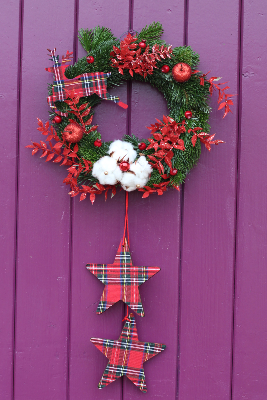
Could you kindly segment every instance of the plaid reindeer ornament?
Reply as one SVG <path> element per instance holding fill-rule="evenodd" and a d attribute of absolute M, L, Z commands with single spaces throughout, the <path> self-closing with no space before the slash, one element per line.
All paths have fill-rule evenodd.
<path fill-rule="evenodd" d="M 54 63 L 53 67 L 46 68 L 46 71 L 54 73 L 55 79 L 52 88 L 52 95 L 48 96 L 47 100 L 50 107 L 59 114 L 63 116 L 67 116 L 67 113 L 63 113 L 56 109 L 55 102 L 58 101 L 62 101 L 66 100 L 68 91 L 74 90 L 75 94 L 80 97 L 84 97 L 96 94 L 101 98 L 107 100 L 112 100 L 120 106 L 126 109 L 129 106 L 120 101 L 119 97 L 110 95 L 107 91 L 107 79 L 111 74 L 111 72 L 106 73 L 100 72 L 85 73 L 76 77 L 73 79 L 68 79 L 65 75 L 65 70 L 70 65 L 64 65 L 71 61 L 72 56 L 72 52 L 67 52 L 66 56 L 62 56 L 62 63 L 59 62 L 59 56 L 55 54 L 56 48 L 52 50 L 48 50 L 52 58 L 51 59 Z"/>
<path fill-rule="evenodd" d="M 160 267 L 137 266 L 133 266 L 127 239 L 125 238 L 121 242 L 119 247 L 113 264 L 87 264 L 86 268 L 102 282 L 105 286 L 102 296 L 97 309 L 97 314 L 100 314 L 117 302 L 121 300 L 140 316 L 144 317 L 144 312 L 138 287 L 143 283 L 160 271 Z"/>
<path fill-rule="evenodd" d="M 108 364 L 103 374 L 98 386 L 100 389 L 106 386 L 125 374 L 142 392 L 147 392 L 144 370 L 143 366 L 144 362 L 157 355 L 167 347 L 163 344 L 144 342 L 139 341 L 135 319 L 133 314 L 130 314 L 125 324 L 118 340 L 112 340 L 95 338 L 91 338 L 91 341 L 109 360 Z"/>

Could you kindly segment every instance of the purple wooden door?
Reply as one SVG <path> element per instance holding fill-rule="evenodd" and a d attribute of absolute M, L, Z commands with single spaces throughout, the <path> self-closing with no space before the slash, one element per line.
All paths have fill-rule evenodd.
<path fill-rule="evenodd" d="M 162 399 L 179 400 L 267 400 L 266 370 L 267 358 L 266 286 L 267 282 L 266 253 L 267 234 L 265 109 L 266 29 L 267 2 L 263 0 L 226 0 L 222 2 L 207 0 L 125 1 L 48 0 L 44 1 L 20 0 L 2 3 L 0 16 L 1 26 L 1 194 L 0 343 L 0 398 L 4 400 L 112 400 Z M 101 390 L 96 387 L 108 361 L 90 342 L 90 336 L 117 339 L 122 327 L 124 307 L 120 302 L 100 317 L 95 312 L 103 285 L 84 269 L 87 262 L 106 263 L 112 262 L 123 232 L 124 208 L 124 192 L 105 202 L 103 197 L 98 197 L 93 207 L 88 200 L 81 202 L 68 196 L 68 189 L 62 182 L 66 170 L 32 155 L 24 148 L 30 141 L 41 139 L 36 127 L 36 116 L 44 120 L 49 116 L 46 102 L 48 75 L 44 70 L 48 65 L 46 48 L 57 47 L 60 55 L 72 49 L 77 58 L 85 54 L 77 40 L 77 29 L 101 25 L 109 27 L 118 38 L 131 27 L 138 31 L 153 21 L 161 21 L 165 30 L 164 39 L 174 46 L 190 44 L 201 56 L 200 70 L 228 79 L 232 93 L 236 93 L 234 112 L 222 121 L 222 113 L 216 111 L 216 98 L 211 99 L 212 108 L 211 128 L 226 144 L 213 148 L 210 154 L 203 150 L 199 164 L 188 176 L 181 192 L 169 191 L 161 197 L 153 196 L 142 200 L 140 193 L 131 193 L 129 197 L 129 218 L 132 258 L 135 265 L 158 265 L 162 271 L 140 289 L 146 316 L 137 320 L 140 340 L 165 343 L 167 347 L 164 353 L 145 364 L 148 391 L 145 396 L 131 382 L 124 378 Z M 141 137 L 150 134 L 145 127 L 167 112 L 165 101 L 157 91 L 145 85 L 135 83 L 130 87 L 123 86 L 115 91 L 129 106 L 128 113 L 107 101 L 96 110 L 94 122 L 99 124 L 104 140 L 120 138 L 129 131 Z"/>

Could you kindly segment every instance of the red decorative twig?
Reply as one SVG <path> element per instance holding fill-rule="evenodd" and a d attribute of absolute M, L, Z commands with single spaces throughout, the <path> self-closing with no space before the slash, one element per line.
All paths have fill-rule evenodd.
<path fill-rule="evenodd" d="M 224 85 L 228 82 L 220 83 L 215 83 L 213 82 L 221 78 L 213 77 L 211 77 L 208 82 L 210 83 L 210 87 L 209 91 L 212 96 L 213 91 L 217 89 L 218 91 L 218 103 L 219 105 L 218 110 L 224 108 L 225 110 L 223 117 L 224 118 L 230 111 L 232 114 L 232 111 L 229 106 L 234 104 L 231 98 L 236 95 L 230 94 L 226 94 L 225 91 L 231 87 L 227 86 L 226 86 L 222 88 L 222 85 Z"/>
<path fill-rule="evenodd" d="M 66 91 L 66 94 L 68 98 L 68 99 L 64 102 L 68 104 L 71 109 L 72 110 L 67 112 L 74 114 L 77 117 L 80 122 L 81 126 L 83 127 L 84 133 L 88 134 L 93 131 L 97 129 L 98 125 L 96 125 L 92 126 L 89 130 L 86 130 L 86 126 L 87 126 L 91 125 L 93 118 L 93 114 L 85 123 L 83 119 L 90 114 L 91 108 L 92 107 L 85 108 L 89 105 L 86 103 L 82 104 L 78 109 L 77 105 L 80 99 L 80 97 L 75 94 L 74 90 L 72 91 Z M 75 120 L 69 119 L 69 122 L 76 122 Z"/>
<path fill-rule="evenodd" d="M 150 49 L 149 45 L 147 45 L 144 51 L 140 48 L 136 42 L 139 39 L 129 33 L 128 34 L 125 39 L 120 42 L 120 48 L 113 46 L 114 54 L 114 58 L 112 58 L 112 66 L 119 69 L 119 73 L 123 74 L 123 70 L 129 70 L 130 75 L 133 77 L 133 72 L 142 76 L 145 78 L 148 74 L 152 74 L 154 68 L 158 68 L 157 65 L 157 61 L 161 61 L 162 59 L 171 58 L 172 51 L 171 46 L 165 47 L 162 45 L 161 47 L 156 44 Z"/>
<path fill-rule="evenodd" d="M 217 145 L 220 143 L 224 143 L 224 141 L 220 140 L 213 140 L 216 134 L 210 135 L 207 133 L 203 132 L 202 128 L 200 127 L 196 127 L 196 128 L 188 130 L 188 133 L 193 132 L 193 137 L 192 135 L 191 141 L 194 148 L 198 137 L 200 140 L 210 152 L 211 149 L 211 144 L 213 144 Z"/>
<path fill-rule="evenodd" d="M 184 141 L 180 139 L 180 135 L 186 131 L 185 127 L 185 123 L 184 119 L 181 123 L 178 123 L 174 120 L 168 116 L 163 116 L 163 122 L 158 119 L 156 124 L 152 125 L 147 129 L 151 130 L 154 139 L 147 139 L 151 143 L 147 146 L 146 151 L 153 148 L 156 152 L 151 155 L 146 156 L 153 162 L 150 162 L 153 168 L 157 168 L 163 179 L 167 179 L 168 177 L 164 172 L 164 168 L 162 163 L 163 159 L 170 169 L 172 168 L 172 163 L 171 161 L 174 155 L 173 149 L 185 150 Z"/>

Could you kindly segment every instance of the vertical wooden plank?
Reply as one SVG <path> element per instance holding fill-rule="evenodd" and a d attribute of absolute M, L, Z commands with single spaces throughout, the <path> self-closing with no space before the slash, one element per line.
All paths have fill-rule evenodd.
<path fill-rule="evenodd" d="M 250 1 L 244 0 L 243 48 L 242 87 L 242 97 L 240 143 L 239 184 L 237 242 L 236 286 L 235 322 L 234 329 L 234 357 L 233 400 L 246 400 L 253 399 L 262 400 L 266 399 L 267 387 L 266 376 L 267 354 L 267 323 L 266 319 L 267 307 L 267 271 L 266 267 L 267 219 L 266 203 L 267 197 L 266 182 L 267 178 L 265 111 L 266 66 L 267 58 L 265 49 L 267 40 L 266 25 L 267 5 L 265 1 Z"/>
<path fill-rule="evenodd" d="M 53 80 L 53 75 L 45 71 L 45 67 L 51 66 L 46 49 L 56 47 L 60 56 L 67 50 L 72 51 L 74 19 L 74 0 L 67 0 L 63 3 L 51 0 L 35 3 L 29 0 L 24 1 L 24 17 L 21 110 L 21 132 L 19 176 L 19 217 L 17 279 L 17 303 L 15 344 L 16 348 L 15 371 L 15 398 L 20 400 L 39 399 L 55 399 L 60 400 L 66 398 L 68 309 L 69 249 L 69 207 L 70 201 L 67 194 L 68 190 L 62 182 L 67 170 L 51 163 L 45 164 L 45 159 L 32 158 L 30 150 L 24 148 L 32 140 L 38 141 L 43 138 L 36 129 L 36 116 L 47 121 L 49 108 L 46 101 L 47 93 L 47 83 Z"/>
<path fill-rule="evenodd" d="M 137 327 L 140 340 L 167 344 L 166 350 L 160 355 L 145 363 L 144 367 L 148 390 L 145 396 L 147 400 L 158 398 L 175 399 L 177 384 L 177 368 L 178 320 L 178 277 L 179 255 L 180 205 L 180 194 L 174 190 L 170 190 L 162 196 L 153 195 L 146 199 L 142 199 L 142 193 L 130 193 L 129 200 L 129 220 L 130 236 L 133 262 L 137 265 L 155 265 L 161 268 L 160 272 L 140 288 L 145 312 L 145 318 L 137 318 Z M 150 1 L 144 2 L 135 0 L 133 14 L 133 29 L 140 32 L 143 27 L 155 21 L 160 21 L 165 31 L 163 37 L 166 41 L 174 46 L 183 45 L 184 2 L 164 1 Z M 155 122 L 155 118 L 161 119 L 164 114 L 168 114 L 166 102 L 162 95 L 149 85 L 133 82 L 131 132 L 141 138 L 150 136 L 149 130 L 144 128 Z M 143 399 L 143 395 L 129 380 L 124 379 L 123 399 L 132 400 Z"/>
<path fill-rule="evenodd" d="M 10 1 L 1 5 L 0 24 L 2 32 L 1 37 L 1 53 L 0 68 L 2 77 L 0 97 L 0 105 L 2 136 L 0 167 L 5 172 L 1 174 L 1 186 L 4 190 L 0 199 L 0 218 L 1 222 L 0 245 L 1 262 L 0 275 L 0 389 L 1 399 L 10 399 L 12 395 L 13 377 L 13 321 L 14 299 L 14 264 L 15 242 L 16 238 L 15 234 L 16 212 L 16 164 L 17 142 L 16 132 L 17 114 L 17 96 L 19 53 L 20 38 L 19 37 L 20 19 L 19 10 L 20 12 L 19 2 Z"/>
<path fill-rule="evenodd" d="M 89 198 L 80 203 L 78 197 L 74 199 L 73 218 L 73 237 L 71 323 L 70 366 L 70 400 L 104 399 L 122 399 L 122 383 L 120 379 L 102 390 L 98 390 L 98 383 L 107 364 L 107 359 L 90 342 L 90 337 L 99 337 L 113 339 L 117 339 L 120 333 L 122 325 L 123 306 L 121 302 L 111 308 L 101 315 L 96 314 L 97 305 L 100 299 L 104 285 L 85 269 L 88 262 L 103 263 L 109 263 L 113 262 L 123 232 L 125 209 L 125 192 L 120 192 L 112 199 L 104 200 L 104 196 L 97 196 L 93 207 Z M 79 28 L 90 29 L 98 25 L 110 28 L 115 36 L 120 37 L 128 28 L 129 5 L 127 1 L 108 2 L 101 0 L 91 2 L 80 0 L 79 5 Z M 120 139 L 126 134 L 126 122 L 127 112 L 111 101 L 102 101 L 101 105 L 95 108 L 94 123 L 98 124 L 100 132 L 104 141 Z M 122 101 L 127 103 L 127 88 L 126 84 L 121 87 L 112 89 L 109 92 L 120 96 Z M 79 44 L 78 58 L 82 57 L 87 54 Z"/>
<path fill-rule="evenodd" d="M 181 322 L 179 400 L 205 400 L 209 399 L 225 400 L 230 398 L 232 313 L 233 264 L 234 248 L 235 218 L 236 133 L 236 124 L 237 118 L 236 107 L 232 108 L 234 113 L 227 116 L 223 121 L 223 111 L 217 111 L 217 94 L 210 100 L 213 110 L 210 121 L 212 134 L 216 132 L 217 137 L 227 143 L 213 148 L 210 154 L 204 147 L 198 167 L 189 174 L 185 184 L 183 242 L 182 261 Z M 210 76 L 223 76 L 223 81 L 229 81 L 230 93 L 237 93 L 238 29 L 238 1 L 227 0 L 223 4 L 209 0 L 202 2 L 190 0 L 189 7 L 188 45 L 200 54 L 201 63 L 199 69 L 205 73 L 211 70 Z"/>

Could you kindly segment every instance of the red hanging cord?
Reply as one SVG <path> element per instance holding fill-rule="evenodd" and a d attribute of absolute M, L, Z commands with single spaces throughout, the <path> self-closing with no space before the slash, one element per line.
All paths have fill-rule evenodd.
<path fill-rule="evenodd" d="M 124 231 L 122 241 L 122 246 L 126 245 L 125 244 L 126 236 L 127 233 L 128 242 L 128 246 L 130 246 L 129 235 L 129 230 L 128 213 L 128 193 L 126 190 L 125 205 L 125 216 Z M 121 321 L 130 321 L 128 317 L 129 317 L 130 312 L 128 305 L 127 306 L 127 313 L 123 320 Z"/>
<path fill-rule="evenodd" d="M 129 311 L 129 307 L 127 304 L 127 313 L 123 320 L 122 319 L 122 323 L 124 321 L 129 321 L 130 323 L 130 319 L 128 318 L 130 313 Z"/>
<path fill-rule="evenodd" d="M 127 234 L 128 241 L 128 245 L 130 246 L 129 235 L 129 230 L 128 213 L 128 193 L 126 190 L 125 205 L 125 219 L 124 230 L 122 242 L 122 243 L 124 247 L 126 235 Z"/>

